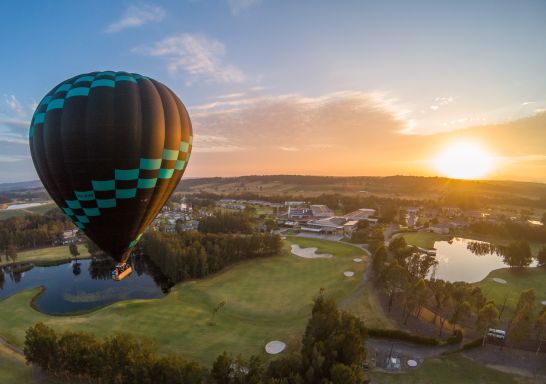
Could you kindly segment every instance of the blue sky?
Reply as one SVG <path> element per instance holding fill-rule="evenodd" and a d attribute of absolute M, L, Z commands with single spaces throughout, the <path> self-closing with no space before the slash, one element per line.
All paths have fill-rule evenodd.
<path fill-rule="evenodd" d="M 141 73 L 163 82 L 176 92 L 189 109 L 196 132 L 196 153 L 188 170 L 190 176 L 257 173 L 318 173 L 346 174 L 341 169 L 325 167 L 274 168 L 252 160 L 264 152 L 256 153 L 256 137 L 268 140 L 271 131 L 296 131 L 312 136 L 314 127 L 302 123 L 311 113 L 316 121 L 324 121 L 323 115 L 334 118 L 330 126 L 316 129 L 338 129 L 340 134 L 350 136 L 355 131 L 397 131 L 400 135 L 431 134 L 514 120 L 539 113 L 546 108 L 546 1 L 319 1 L 228 0 L 222 1 L 5 1 L 0 2 L 0 169 L 0 182 L 36 179 L 25 142 L 33 104 L 60 81 L 79 73 L 109 69 Z M 344 142 L 332 143 L 327 134 L 317 136 L 324 141 L 311 142 L 291 135 L 266 149 L 271 156 L 312 154 L 330 147 L 343 152 L 360 151 Z M 381 174 L 394 172 L 394 167 L 359 167 L 351 167 L 351 174 Z M 355 104 L 366 127 L 352 122 Z M 230 172 L 218 165 L 221 158 L 228 159 Z"/>

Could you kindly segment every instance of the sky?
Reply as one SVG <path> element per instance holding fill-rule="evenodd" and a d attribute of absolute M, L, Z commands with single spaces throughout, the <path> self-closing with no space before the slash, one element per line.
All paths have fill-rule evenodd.
<path fill-rule="evenodd" d="M 546 1 L 512 1 L 323 1 L 225 0 L 131 1 L 5 1 L 0 2 L 0 183 L 37 179 L 28 150 L 28 128 L 34 107 L 49 90 L 62 81 L 77 74 L 99 70 L 120 70 L 144 74 L 164 83 L 177 94 L 189 110 L 195 133 L 193 155 L 186 171 L 187 177 L 228 176 L 255 174 L 368 175 L 438 175 L 433 160 L 454 143 L 463 140 L 479 144 L 496 165 L 482 177 L 546 182 Z"/>

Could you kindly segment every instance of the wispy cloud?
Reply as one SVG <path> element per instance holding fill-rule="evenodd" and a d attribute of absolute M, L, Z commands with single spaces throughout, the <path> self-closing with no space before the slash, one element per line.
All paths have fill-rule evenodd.
<path fill-rule="evenodd" d="M 263 0 L 228 0 L 228 3 L 232 14 L 236 16 L 237 15 L 249 8 L 253 6 L 259 5 L 262 1 Z"/>
<path fill-rule="evenodd" d="M 446 106 L 453 103 L 455 99 L 451 96 L 447 97 L 436 97 L 433 103 L 429 108 L 434 111 L 436 111 L 442 107 Z"/>
<path fill-rule="evenodd" d="M 18 116 L 22 118 L 24 118 L 28 116 L 28 112 L 21 104 L 14 95 L 8 95 L 10 96 L 6 96 L 6 102 L 11 111 L 12 111 Z"/>
<path fill-rule="evenodd" d="M 223 63 L 222 58 L 225 54 L 226 50 L 224 45 L 217 40 L 209 38 L 203 35 L 185 34 L 187 33 L 168 37 L 150 46 L 140 46 L 133 49 L 133 52 L 150 56 L 160 57 L 166 60 L 168 70 L 172 73 L 184 72 L 189 76 L 187 84 L 190 85 L 199 80 L 223 83 L 235 83 L 244 81 L 245 77 L 241 70 L 235 66 Z"/>
<path fill-rule="evenodd" d="M 132 5 L 127 8 L 120 19 L 107 26 L 104 32 L 113 33 L 129 28 L 139 27 L 145 24 L 163 21 L 167 13 L 159 6 L 147 4 L 142 4 L 140 5 Z"/>

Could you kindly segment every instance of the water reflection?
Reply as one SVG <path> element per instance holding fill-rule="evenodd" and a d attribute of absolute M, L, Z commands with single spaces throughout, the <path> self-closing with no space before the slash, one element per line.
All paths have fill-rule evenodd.
<path fill-rule="evenodd" d="M 448 241 L 438 241 L 433 245 L 436 250 L 436 256 L 438 264 L 435 270 L 435 277 L 448 281 L 464 281 L 470 283 L 481 281 L 493 270 L 509 266 L 504 261 L 504 248 L 490 243 L 460 238 L 454 238 Z M 532 262 L 531 266 L 536 266 L 536 261 Z"/>
<path fill-rule="evenodd" d="M 91 259 L 45 267 L 34 266 L 29 263 L 0 267 L 0 300 L 28 288 L 44 286 L 45 290 L 33 303 L 36 309 L 49 314 L 66 314 L 90 310 L 122 300 L 159 298 L 169 291 L 172 284 L 168 279 L 164 277 L 153 263 L 149 262 L 146 256 L 134 256 L 129 260 L 134 272 L 122 281 L 112 281 L 110 272 L 116 263 L 111 259 Z"/>

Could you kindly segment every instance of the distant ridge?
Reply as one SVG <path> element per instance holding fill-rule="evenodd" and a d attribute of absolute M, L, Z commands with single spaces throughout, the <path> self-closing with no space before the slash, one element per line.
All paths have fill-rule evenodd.
<path fill-rule="evenodd" d="M 9 183 L 0 183 L 0 192 L 8 192 L 15 191 L 32 189 L 43 188 L 42 184 L 40 180 L 34 180 L 32 181 L 17 182 Z"/>

